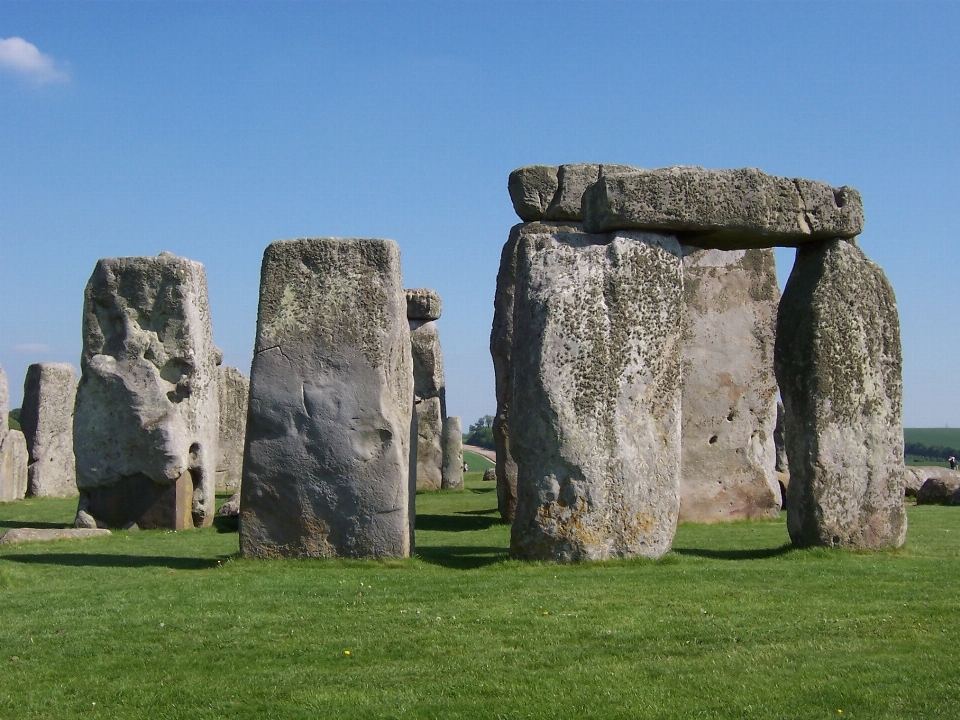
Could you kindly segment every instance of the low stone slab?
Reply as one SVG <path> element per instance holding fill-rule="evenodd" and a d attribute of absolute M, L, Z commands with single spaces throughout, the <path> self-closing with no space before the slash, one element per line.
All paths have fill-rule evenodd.
<path fill-rule="evenodd" d="M 483 472 L 482 481 L 487 482 L 496 482 L 496 472 L 495 468 L 489 468 Z"/>
<path fill-rule="evenodd" d="M 905 466 L 905 495 L 916 497 L 920 489 L 928 479 L 933 478 L 950 481 L 955 480 L 960 482 L 960 471 L 954 470 L 939 466 Z"/>
<path fill-rule="evenodd" d="M 917 504 L 937 504 L 960 505 L 960 473 L 955 477 L 932 477 L 925 480 L 916 494 Z"/>
<path fill-rule="evenodd" d="M 685 243 L 705 248 L 740 249 L 776 246 L 794 246 L 835 237 L 852 238 L 863 230 L 864 217 L 861 197 L 855 189 L 846 186 L 835 188 L 823 182 L 769 175 L 758 169 L 711 170 L 692 166 L 676 166 L 652 170 L 634 170 L 605 173 L 583 193 L 583 228 L 590 233 L 629 229 L 674 233 Z"/>
<path fill-rule="evenodd" d="M 520 228 L 517 248 L 510 410 L 511 447 L 518 462 L 517 501 L 510 551 L 512 558 L 569 561 L 638 556 L 656 558 L 669 550 L 675 531 L 679 507 L 682 299 L 683 275 L 680 246 L 675 237 L 633 232 L 596 236 L 576 228 L 533 224 Z"/>
<path fill-rule="evenodd" d="M 70 540 L 109 536 L 112 532 L 108 529 L 81 529 L 77 528 L 61 529 L 46 529 L 21 528 L 8 530 L 4 535 L 0 536 L 0 545 L 9 545 L 36 542 L 46 542 L 58 540 Z"/>

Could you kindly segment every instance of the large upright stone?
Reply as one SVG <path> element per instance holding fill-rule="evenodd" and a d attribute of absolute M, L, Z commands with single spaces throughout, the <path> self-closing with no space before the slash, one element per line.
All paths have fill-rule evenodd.
<path fill-rule="evenodd" d="M 774 430 L 776 422 L 777 386 L 772 365 L 779 294 L 773 249 L 727 251 L 699 249 L 684 257 L 685 324 L 683 358 L 681 521 L 708 522 L 778 517 L 780 506 L 780 488 L 775 472 Z"/>
<path fill-rule="evenodd" d="M 0 366 L 0 502 L 9 502 L 23 499 L 27 489 L 27 474 L 28 454 L 25 438 L 20 431 L 9 429 L 8 421 L 9 405 L 9 388 L 5 373 Z"/>
<path fill-rule="evenodd" d="M 671 547 L 679 509 L 681 368 L 683 289 L 681 249 L 675 237 L 634 232 L 590 236 L 575 226 L 532 224 L 520 228 L 517 249 L 510 414 L 511 447 L 518 461 L 518 497 L 511 539 L 511 555 L 516 558 L 570 561 L 636 556 L 659 557 Z"/>
<path fill-rule="evenodd" d="M 390 240 L 321 238 L 273 242 L 264 252 L 240 508 L 240 547 L 243 555 L 257 557 L 359 557 L 408 556 L 413 545 L 412 481 L 410 450 L 414 388 L 410 339 L 398 246 Z"/>
<path fill-rule="evenodd" d="M 237 368 L 221 365 L 218 369 L 219 429 L 219 460 L 216 472 L 216 492 L 234 492 L 239 489 L 241 481 L 249 388 L 249 379 Z"/>
<path fill-rule="evenodd" d="M 780 303 L 775 354 L 776 372 L 785 408 L 785 431 L 791 481 L 787 490 L 787 526 L 793 544 L 865 548 L 898 547 L 904 543 L 907 527 L 904 503 L 901 356 L 899 324 L 894 293 L 881 268 L 870 260 L 852 242 L 836 239 L 801 246 Z"/>
<path fill-rule="evenodd" d="M 202 264 L 164 252 L 160 256 L 100 259 L 85 289 L 83 316 L 83 344 L 74 420 L 77 484 L 81 495 L 77 521 L 79 526 L 101 525 L 120 527 L 133 523 L 142 528 L 182 529 L 209 525 L 213 521 L 215 477 L 218 455 L 218 365 L 221 355 L 213 343 L 205 272 Z"/>
<path fill-rule="evenodd" d="M 434 320 L 424 320 L 424 316 L 439 316 L 440 306 L 439 297 L 432 293 L 436 298 L 435 302 L 421 302 L 426 295 L 422 290 L 407 290 L 407 303 L 413 362 L 414 386 L 417 420 L 417 450 L 416 483 L 417 489 L 441 490 L 443 457 L 442 438 L 443 421 L 446 415 L 444 370 L 438 328 Z"/>
<path fill-rule="evenodd" d="M 77 376 L 74 367 L 67 363 L 51 363 L 46 362 L 29 365 L 25 379 L 23 400 L 20 421 L 29 451 L 28 482 L 28 494 L 39 497 L 68 497 L 77 495 L 75 460 L 73 445 L 73 416 L 77 385 Z"/>
<path fill-rule="evenodd" d="M 460 417 L 452 416 L 444 419 L 442 431 L 443 458 L 442 475 L 442 490 L 458 490 L 464 487 L 463 479 L 462 426 Z"/>
<path fill-rule="evenodd" d="M 677 166 L 651 170 L 626 170 L 605 172 L 583 194 L 582 210 L 584 228 L 590 232 L 636 229 L 678 234 L 684 243 L 709 248 L 736 249 L 799 245 L 835 237 L 853 238 L 862 231 L 864 219 L 861 197 L 856 190 L 847 186 L 836 188 L 822 182 L 768 175 L 757 169 L 715 170 L 686 166 Z"/>

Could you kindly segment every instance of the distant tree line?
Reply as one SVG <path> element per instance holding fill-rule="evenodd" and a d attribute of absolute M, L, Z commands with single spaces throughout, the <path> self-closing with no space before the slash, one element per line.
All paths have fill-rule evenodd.
<path fill-rule="evenodd" d="M 464 444 L 479 446 L 488 449 L 495 450 L 492 431 L 493 416 L 485 415 L 469 426 L 468 432 L 464 434 Z"/>
<path fill-rule="evenodd" d="M 953 448 L 939 445 L 929 446 L 922 443 L 912 442 L 904 444 L 904 455 L 927 460 L 944 461 L 951 457 L 960 457 L 960 450 Z"/>

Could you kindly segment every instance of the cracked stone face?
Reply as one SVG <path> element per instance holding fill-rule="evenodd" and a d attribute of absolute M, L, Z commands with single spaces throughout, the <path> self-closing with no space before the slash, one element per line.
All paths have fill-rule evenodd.
<path fill-rule="evenodd" d="M 645 233 L 586 234 L 576 227 L 536 223 L 519 228 L 517 235 L 509 421 L 511 448 L 518 463 L 517 502 L 511 537 L 511 556 L 523 559 L 588 560 L 634 556 L 659 557 L 671 547 L 679 510 L 681 354 L 683 305 L 681 248 L 675 237 Z"/>
<path fill-rule="evenodd" d="M 73 366 L 67 363 L 44 363 L 30 364 L 25 378 L 23 404 L 20 418 L 30 457 L 28 472 L 28 494 L 37 497 L 68 497 L 77 495 L 73 441 L 73 418 L 77 384 L 77 376 Z"/>
<path fill-rule="evenodd" d="M 264 251 L 255 351 L 250 380 L 250 402 L 240 508 L 240 548 L 247 557 L 406 557 L 413 547 L 413 488 L 416 479 L 410 468 L 414 381 L 406 296 L 402 286 L 399 246 L 388 240 L 319 238 L 274 242 Z"/>
<path fill-rule="evenodd" d="M 84 297 L 81 369 L 74 416 L 74 446 L 80 503 L 77 520 L 80 525 L 101 524 L 117 528 L 134 522 L 140 527 L 185 528 L 212 524 L 215 500 L 214 487 L 218 450 L 217 364 L 222 356 L 213 343 L 205 272 L 202 264 L 164 252 L 158 257 L 101 258 L 87 284 Z"/>
<path fill-rule="evenodd" d="M 837 239 L 801 246 L 779 307 L 774 365 L 785 408 L 785 439 L 790 472 L 787 500 L 787 527 L 793 544 L 865 548 L 900 547 L 906 538 L 907 520 L 904 508 L 904 480 L 900 328 L 894 293 L 881 268 L 867 258 L 854 243 Z"/>
<path fill-rule="evenodd" d="M 216 492 L 233 492 L 239 489 L 241 480 L 249 388 L 249 379 L 237 368 L 221 365 L 218 369 L 219 428 L 219 460 L 216 473 Z"/>
<path fill-rule="evenodd" d="M 775 471 L 774 431 L 776 420 L 777 386 L 772 363 L 779 292 L 772 249 L 728 251 L 697 249 L 684 257 L 685 325 L 683 351 L 683 423 L 682 440 L 681 521 L 710 522 L 779 517 L 780 490 Z"/>

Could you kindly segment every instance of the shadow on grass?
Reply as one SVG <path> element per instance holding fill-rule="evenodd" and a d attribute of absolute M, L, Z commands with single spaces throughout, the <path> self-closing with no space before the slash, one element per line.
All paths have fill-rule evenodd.
<path fill-rule="evenodd" d="M 192 558 L 161 556 L 144 556 L 113 554 L 50 553 L 46 554 L 17 554 L 5 555 L 3 559 L 24 564 L 55 565 L 74 567 L 102 567 L 125 568 L 163 567 L 180 570 L 201 570 L 211 568 L 233 556 L 225 555 L 215 558 Z"/>
<path fill-rule="evenodd" d="M 0 520 L 0 529 L 14 529 L 19 528 L 42 529 L 62 529 L 72 527 L 72 525 L 64 522 L 59 523 L 43 522 L 20 521 L 16 520 Z"/>
<path fill-rule="evenodd" d="M 483 547 L 463 546 L 435 546 L 433 547 L 417 547 L 416 554 L 419 558 L 428 563 L 452 569 L 476 569 L 503 561 L 508 558 L 507 548 L 487 546 Z"/>
<path fill-rule="evenodd" d="M 483 509 L 483 515 L 475 515 L 470 512 L 459 513 L 452 515 L 416 514 L 415 525 L 417 530 L 453 532 L 485 530 L 495 525 L 501 524 L 500 518 L 488 516 L 489 511 Z"/>
<path fill-rule="evenodd" d="M 469 491 L 473 494 L 477 494 L 479 495 L 494 492 L 496 488 L 494 487 L 487 488 L 473 488 Z"/>
<path fill-rule="evenodd" d="M 776 548 L 742 549 L 720 550 L 712 550 L 700 548 L 673 548 L 672 552 L 679 554 L 721 560 L 752 560 L 776 557 L 792 552 L 795 548 L 790 542 Z"/>
<path fill-rule="evenodd" d="M 239 532 L 239 517 L 221 516 L 215 516 L 214 518 L 213 525 L 219 534 Z"/>

